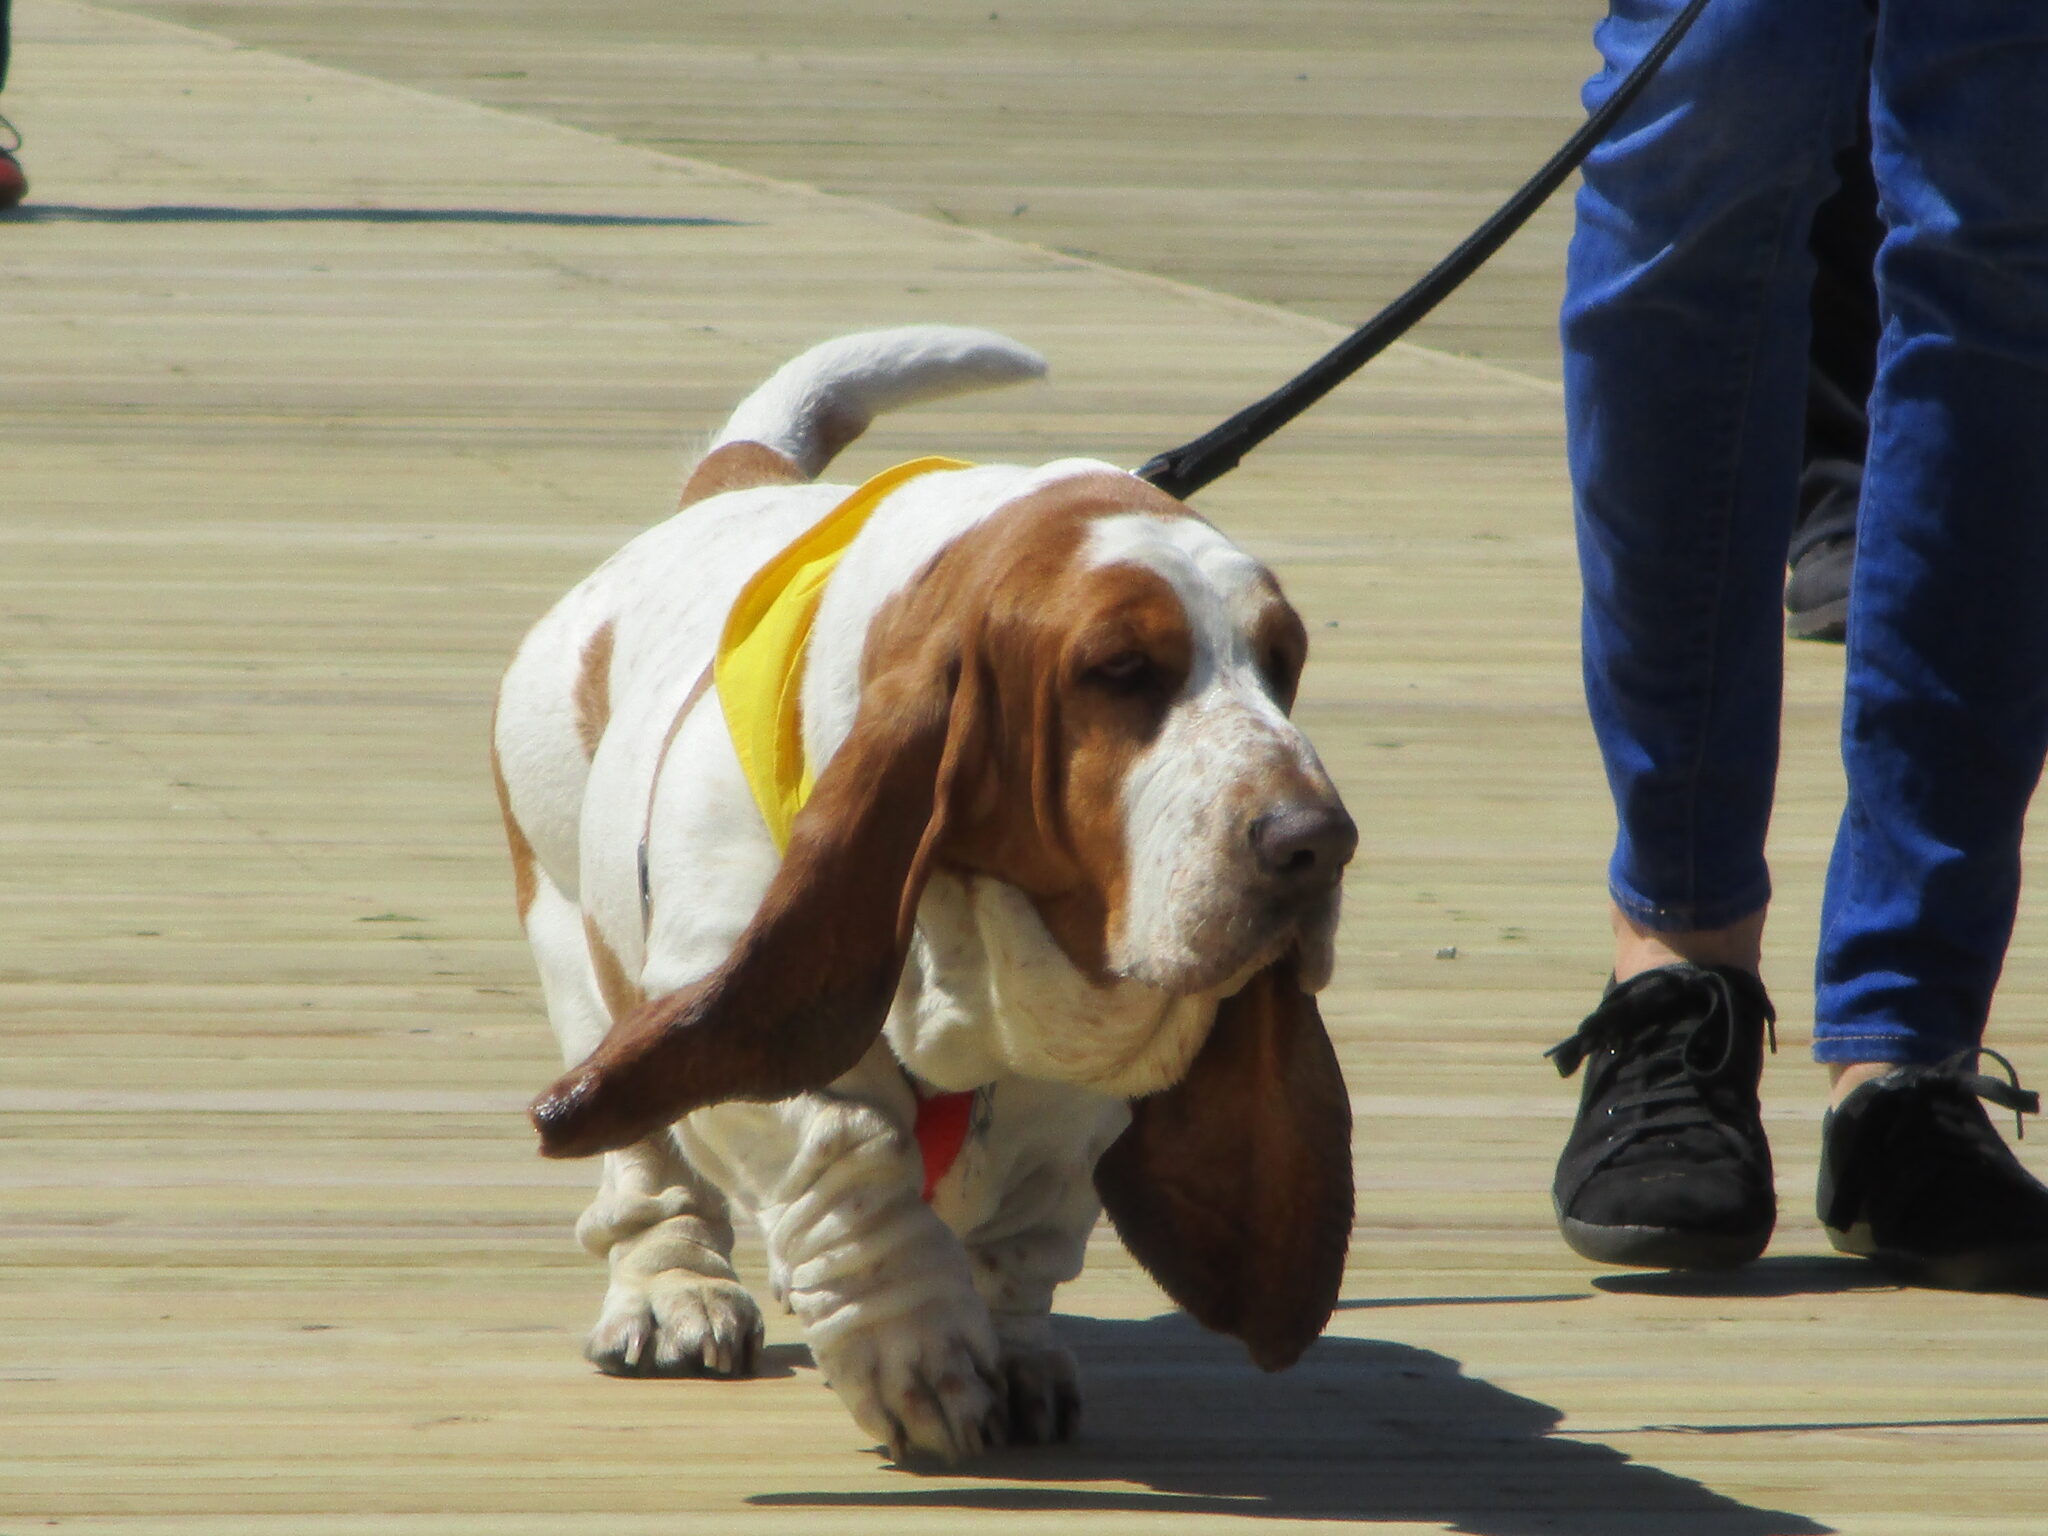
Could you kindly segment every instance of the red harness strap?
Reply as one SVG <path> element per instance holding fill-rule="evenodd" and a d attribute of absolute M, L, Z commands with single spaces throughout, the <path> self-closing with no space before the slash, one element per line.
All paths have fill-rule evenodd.
<path fill-rule="evenodd" d="M 922 1199 L 929 1204 L 937 1186 L 954 1165 L 970 1131 L 976 1094 L 972 1091 L 932 1093 L 928 1096 L 919 1088 L 914 1133 L 922 1157 L 924 1169 Z"/>

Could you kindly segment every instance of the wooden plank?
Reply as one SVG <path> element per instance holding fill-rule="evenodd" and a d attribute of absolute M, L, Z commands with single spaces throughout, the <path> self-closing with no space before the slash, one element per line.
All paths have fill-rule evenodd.
<path fill-rule="evenodd" d="M 0 729 L 0 1227 L 0 1529 L 239 1533 L 726 1530 L 737 1513 L 808 1531 L 984 1528 L 1055 1516 L 1105 1532 L 1344 1520 L 1391 1530 L 1966 1533 L 2031 1531 L 2048 1448 L 2036 1379 L 2039 1301 L 1903 1293 L 1831 1259 L 1809 1213 L 1819 1074 L 1801 1061 L 1818 867 L 1834 815 L 1834 652 L 1794 654 L 1771 969 L 1788 1016 L 1768 1083 L 1786 1212 L 1772 1259 L 1720 1286 L 1591 1273 L 1556 1242 L 1543 1193 L 1571 1097 L 1535 1056 L 1587 1007 L 1602 975 L 1598 889 L 1609 819 L 1577 698 L 1574 591 L 1555 390 L 1501 369 L 1406 347 L 1203 499 L 1214 516 L 1278 566 L 1316 642 L 1303 710 L 1365 828 L 1330 1015 L 1359 1103 L 1360 1227 L 1337 1325 L 1298 1371 L 1268 1379 L 1173 1317 L 1106 1233 L 1063 1303 L 1091 1394 L 1082 1445 L 915 1475 L 872 1456 L 780 1318 L 765 1379 L 745 1384 L 608 1382 L 576 1357 L 601 1277 L 568 1238 L 588 1174 L 538 1161 L 513 1106 L 554 1067 L 510 903 L 481 745 L 497 668 L 550 598 L 671 501 L 688 449 L 744 389 L 805 342 L 864 325 L 936 318 L 998 325 L 1053 356 L 1053 384 L 889 419 L 848 457 L 852 476 L 918 451 L 1138 461 L 1285 375 L 1333 326 L 855 200 L 824 196 L 95 7 L 26 0 L 8 112 L 29 127 L 41 218 L 0 224 L 1 655 L 9 701 Z M 459 6 L 275 8 L 332 53 L 386 22 L 384 73 L 408 54 L 487 65 Z M 642 43 L 581 12 L 509 6 L 508 31 L 589 78 L 653 79 Z M 2043 1060 L 2041 923 L 2028 911 L 1993 1033 L 2026 1062 Z M 1511 41 L 1524 20 L 1476 11 L 1473 27 L 1425 21 L 1455 75 L 1496 21 Z M 979 54 L 944 32 L 925 43 L 966 75 Z M 141 205 L 209 205 L 231 216 L 118 216 Z M 844 36 L 834 86 L 870 88 Z M 1083 45 L 1094 12 L 1047 11 Z M 355 206 L 412 218 L 300 217 Z"/>
<path fill-rule="evenodd" d="M 980 6 L 944 0 L 772 0 L 678 6 L 659 0 L 580 0 L 571 13 L 549 0 L 443 0 L 395 6 L 376 0 L 146 0 L 128 7 L 430 89 L 532 111 L 635 142 L 813 185 L 1356 324 L 1401 290 L 1542 162 L 1574 124 L 1579 84 L 1596 64 L 1589 33 L 1598 10 L 1569 0 L 1263 0 L 1254 8 L 1212 0 L 1049 0 Z M 1556 297 L 1568 216 L 1561 200 L 1418 334 L 1425 343 L 1554 376 Z"/>

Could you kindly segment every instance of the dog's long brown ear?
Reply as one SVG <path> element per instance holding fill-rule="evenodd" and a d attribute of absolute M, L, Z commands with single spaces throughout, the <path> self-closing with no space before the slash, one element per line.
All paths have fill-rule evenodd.
<path fill-rule="evenodd" d="M 1132 1123 L 1097 1163 L 1095 1185 L 1123 1242 L 1174 1301 L 1207 1327 L 1241 1338 L 1260 1367 L 1276 1371 L 1292 1364 L 1325 1327 L 1337 1299 L 1353 1220 L 1350 1101 L 1314 998 L 1300 989 L 1291 953 L 1221 1004 L 1211 1034 L 1182 1083 L 1132 1104 Z"/>
<path fill-rule="evenodd" d="M 936 644 L 868 680 L 852 731 L 821 773 L 809 801 L 793 822 L 789 848 L 754 918 L 726 962 L 699 983 L 652 1001 L 615 1025 L 593 1054 L 536 1100 L 530 1112 L 547 1156 L 581 1156 L 626 1145 L 699 1107 L 730 1100 L 774 1101 L 828 1083 L 853 1067 L 878 1037 L 899 980 L 916 906 L 977 726 L 977 685 L 971 664 L 963 671 L 957 652 Z"/>

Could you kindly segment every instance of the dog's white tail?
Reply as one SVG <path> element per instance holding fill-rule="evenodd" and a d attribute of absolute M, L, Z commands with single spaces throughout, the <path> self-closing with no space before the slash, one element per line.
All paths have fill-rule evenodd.
<path fill-rule="evenodd" d="M 1048 368 L 1042 356 L 1007 337 L 982 329 L 929 325 L 851 334 L 816 346 L 785 365 L 743 401 L 714 440 L 713 449 L 731 442 L 758 442 L 790 458 L 808 478 L 817 476 L 838 452 L 860 435 L 877 415 L 929 400 L 1041 378 Z"/>

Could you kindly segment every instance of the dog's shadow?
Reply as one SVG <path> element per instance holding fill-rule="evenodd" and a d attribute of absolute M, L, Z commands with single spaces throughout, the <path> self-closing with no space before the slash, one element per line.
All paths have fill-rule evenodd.
<path fill-rule="evenodd" d="M 1833 1529 L 1796 1515 L 1753 1507 L 1599 1445 L 1553 1437 L 1560 1411 L 1465 1375 L 1459 1361 L 1403 1344 L 1325 1336 L 1291 1372 L 1268 1376 L 1250 1366 L 1241 1348 L 1174 1313 L 1138 1322 L 1057 1317 L 1058 1334 L 1079 1356 L 1085 1401 L 1082 1437 L 1073 1445 L 1003 1451 L 937 1475 L 917 1470 L 901 1489 L 759 1494 L 750 1503 L 778 1507 L 946 1508 L 1017 1512 L 1116 1512 L 1438 1524 L 1476 1536 L 1624 1536 L 1652 1529 L 1669 1536 L 1819 1536 Z"/>

